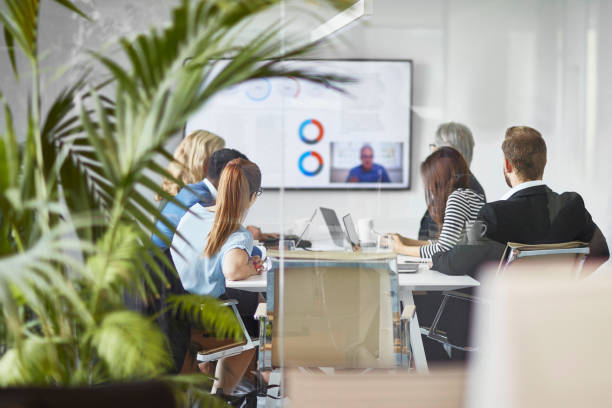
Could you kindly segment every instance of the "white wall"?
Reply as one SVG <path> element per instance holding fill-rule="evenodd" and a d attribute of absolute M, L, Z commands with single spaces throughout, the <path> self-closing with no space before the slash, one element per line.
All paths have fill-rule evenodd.
<path fill-rule="evenodd" d="M 324 205 L 337 209 L 340 214 L 351 212 L 355 218 L 373 217 L 379 229 L 416 234 L 419 219 L 425 208 L 418 166 L 428 153 L 427 147 L 438 124 L 451 119 L 468 125 L 475 135 L 476 145 L 472 169 L 486 190 L 489 200 L 498 197 L 506 190 L 500 170 L 500 145 L 506 126 L 525 123 L 539 129 L 547 141 L 550 157 L 544 179 L 557 191 L 575 190 L 583 195 L 590 211 L 608 239 L 612 241 L 612 217 L 608 211 L 612 190 L 608 177 L 611 173 L 612 143 L 607 141 L 612 132 L 612 28 L 612 1 L 605 0 L 375 0 L 375 14 L 366 22 L 335 37 L 319 54 L 324 57 L 409 58 L 414 60 L 412 186 L 411 191 L 389 192 L 266 192 L 251 211 L 247 221 L 260 225 L 267 230 L 279 230 L 281 222 L 309 216 L 315 206 Z M 139 32 L 153 24 L 164 24 L 174 1 L 161 2 L 152 8 L 150 0 L 76 0 L 96 21 L 92 24 L 70 16 L 52 2 L 43 2 L 41 48 L 47 55 L 45 66 L 50 68 L 45 86 L 48 94 L 54 94 L 64 83 L 54 78 L 55 68 L 72 63 L 87 49 L 98 49 L 117 36 Z M 0 58 L 0 85 L 7 99 L 22 110 L 26 105 L 26 97 L 12 85 L 8 57 Z M 22 81 L 29 80 L 24 72 Z"/>
<path fill-rule="evenodd" d="M 608 141 L 612 128 L 612 80 L 608 74 L 612 71 L 612 27 L 604 22 L 612 20 L 612 1 L 489 0 L 441 0 L 424 2 L 415 0 L 376 0 L 374 15 L 366 22 L 335 37 L 320 54 L 327 57 L 408 58 L 414 60 L 412 190 L 400 192 L 283 192 L 266 192 L 251 210 L 248 220 L 270 230 L 278 230 L 281 217 L 286 221 L 309 216 L 315 206 L 322 205 L 333 207 L 341 214 L 351 212 L 355 218 L 373 216 L 378 229 L 414 235 L 425 207 L 418 165 L 428 154 L 428 146 L 438 123 L 451 120 L 463 122 L 472 129 L 476 142 L 472 170 L 483 186 L 490 200 L 500 197 L 507 188 L 501 173 L 501 143 L 507 126 L 521 124 L 530 125 L 541 131 L 548 145 L 548 162 L 544 180 L 556 191 L 574 190 L 582 194 L 593 217 L 612 244 L 612 220 L 608 203 L 612 197 L 611 164 L 612 143 Z"/>

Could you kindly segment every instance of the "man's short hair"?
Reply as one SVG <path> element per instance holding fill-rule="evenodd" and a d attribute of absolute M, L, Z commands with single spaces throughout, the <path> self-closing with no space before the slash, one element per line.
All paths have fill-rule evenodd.
<path fill-rule="evenodd" d="M 540 133 L 536 130 L 530 127 L 524 126 L 514 126 L 507 129 L 502 148 L 505 156 L 513 166 L 519 178 L 527 181 L 541 179 L 543 175 L 545 166 L 547 161 L 547 151 L 545 142 Z"/>
<path fill-rule="evenodd" d="M 463 157 L 469 166 L 471 165 L 474 143 L 474 139 L 472 133 L 468 127 L 460 123 L 452 122 L 440 124 L 436 131 L 435 136 L 435 143 L 438 148 L 446 146 L 451 147 L 460 152 Z"/>
<path fill-rule="evenodd" d="M 369 149 L 372 153 L 373 155 L 374 151 L 371 145 L 369 144 L 365 144 L 361 147 L 360 152 L 360 156 L 362 156 L 365 149 Z"/>
<path fill-rule="evenodd" d="M 212 181 L 219 181 L 222 170 L 224 169 L 227 163 L 233 160 L 238 158 L 248 160 L 248 158 L 243 154 L 235 149 L 223 148 L 213 153 L 210 158 L 208 167 L 207 178 Z"/>

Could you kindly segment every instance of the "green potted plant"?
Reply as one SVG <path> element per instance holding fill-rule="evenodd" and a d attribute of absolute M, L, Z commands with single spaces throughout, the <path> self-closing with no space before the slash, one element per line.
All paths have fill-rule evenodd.
<path fill-rule="evenodd" d="M 160 211 L 143 195 L 144 188 L 173 201 L 157 184 L 152 174 L 170 177 L 155 159 L 160 155 L 171 157 L 164 149 L 164 143 L 182 127 L 188 117 L 218 91 L 253 78 L 291 76 L 331 85 L 344 78 L 286 69 L 281 60 L 304 54 L 315 45 L 287 46 L 281 55 L 279 24 L 266 28 L 243 45 L 235 43 L 236 28 L 248 24 L 251 18 L 277 4 L 281 0 L 182 0 L 173 11 L 169 25 L 162 30 L 154 28 L 132 39 L 122 38 L 118 41 L 127 61 L 123 64 L 103 54 L 92 52 L 90 57 L 105 68 L 109 79 L 95 84 L 87 74 L 70 84 L 46 106 L 42 106 L 38 44 L 40 0 L 6 0 L 0 15 L 9 56 L 15 77 L 29 101 L 25 124 L 14 124 L 11 108 L 0 92 L 4 121 L 0 134 L 0 386 L 94 386 L 102 383 L 161 379 L 175 384 L 184 404 L 187 396 L 185 387 L 202 382 L 203 376 L 165 376 L 170 360 L 165 339 L 151 317 L 125 309 L 123 293 L 129 291 L 144 299 L 157 293 L 154 281 L 165 279 L 153 257 L 159 251 L 149 240 Z M 174 303 L 218 336 L 237 336 L 240 330 L 229 311 L 214 300 L 190 295 L 174 299 Z M 52 0 L 84 19 L 89 18 L 69 0 Z M 231 58 L 221 71 L 211 77 L 211 69 L 218 58 Z M 22 54 L 30 71 L 27 83 L 19 65 L 17 55 Z M 200 392 L 196 395 L 204 402 L 211 402 L 212 398 Z"/>

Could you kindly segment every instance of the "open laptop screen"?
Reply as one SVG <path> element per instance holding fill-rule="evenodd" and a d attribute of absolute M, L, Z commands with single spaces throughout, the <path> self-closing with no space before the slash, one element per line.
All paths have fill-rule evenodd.
<path fill-rule="evenodd" d="M 344 231 L 343 231 L 338 218 L 335 211 L 332 209 L 322 207 L 318 207 L 322 215 L 328 228 L 334 244 L 340 247 L 344 247 Z"/>

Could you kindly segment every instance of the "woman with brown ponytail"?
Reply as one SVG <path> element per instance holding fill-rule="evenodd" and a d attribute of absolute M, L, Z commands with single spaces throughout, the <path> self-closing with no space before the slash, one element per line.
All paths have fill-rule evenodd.
<path fill-rule="evenodd" d="M 216 204 L 205 208 L 199 203 L 194 204 L 186 214 L 181 218 L 172 241 L 171 252 L 175 266 L 185 290 L 192 293 L 223 298 L 226 294 L 225 280 L 241 280 L 261 272 L 262 266 L 260 257 L 251 257 L 253 246 L 253 238 L 242 224 L 250 207 L 261 193 L 261 172 L 257 165 L 245 159 L 234 159 L 225 166 L 220 178 Z M 225 394 L 230 394 L 246 370 L 254 354 L 253 349 L 239 355 L 219 360 L 215 374 L 218 379 L 213 386 L 213 392 L 220 390 Z"/>

